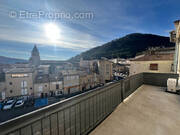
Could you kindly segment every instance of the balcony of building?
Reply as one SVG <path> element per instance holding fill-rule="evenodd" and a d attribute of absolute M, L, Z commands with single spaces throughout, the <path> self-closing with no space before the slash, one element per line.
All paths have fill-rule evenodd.
<path fill-rule="evenodd" d="M 173 94 L 164 92 L 165 90 L 164 88 L 150 85 L 142 85 L 141 87 L 137 89 L 135 93 L 134 93 L 123 102 L 122 104 L 118 105 L 116 109 L 98 126 L 89 134 L 91 135 L 145 135 L 179 135 L 180 119 L 180 96 L 178 95 Z"/>
<path fill-rule="evenodd" d="M 126 134 L 130 135 L 149 134 L 162 135 L 171 134 L 175 135 L 178 134 L 178 128 L 180 125 L 180 99 L 178 95 L 167 93 L 164 91 L 168 78 L 176 78 L 179 76 L 176 74 L 148 73 L 142 73 L 127 78 L 118 82 L 90 91 L 60 102 L 51 105 L 27 114 L 5 122 L 0 124 L 0 134 L 2 135 L 6 134 L 15 135 L 69 135 L 89 134 L 120 134 L 124 135 Z"/>

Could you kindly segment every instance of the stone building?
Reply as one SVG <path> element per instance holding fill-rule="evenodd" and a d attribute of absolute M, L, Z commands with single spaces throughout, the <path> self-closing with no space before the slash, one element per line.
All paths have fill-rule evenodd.
<path fill-rule="evenodd" d="M 6 97 L 18 96 L 23 95 L 32 95 L 33 93 L 33 81 L 36 75 L 36 72 L 31 68 L 15 68 L 11 69 L 12 70 L 6 72 L 5 76 L 6 84 L 6 89 L 5 94 L 6 92 Z"/>
<path fill-rule="evenodd" d="M 87 69 L 89 70 L 85 70 L 90 73 L 91 72 L 95 73 L 100 75 L 100 82 L 103 83 L 110 81 L 113 79 L 113 68 L 112 66 L 113 62 L 112 62 L 107 59 L 103 58 L 100 60 L 83 60 L 81 57 L 80 64 L 79 62 L 81 68 Z"/>
<path fill-rule="evenodd" d="M 66 94 L 64 95 L 74 93 L 79 91 L 80 90 L 79 85 L 79 75 L 77 74 L 67 74 L 69 75 L 64 75 L 63 78 L 64 94 Z"/>
<path fill-rule="evenodd" d="M 45 74 L 46 75 L 37 75 L 34 81 L 34 96 L 38 96 L 38 97 L 42 95 L 48 95 L 49 93 L 50 86 L 49 83 L 49 75 Z"/>
<path fill-rule="evenodd" d="M 84 74 L 80 74 L 79 81 L 80 79 L 80 91 L 81 91 L 93 88 L 100 84 L 100 79 L 98 74 L 94 73 L 89 74 L 85 73 Z"/>
<path fill-rule="evenodd" d="M 107 60 L 101 59 L 103 60 L 98 60 L 98 66 L 100 78 L 100 82 L 103 83 L 110 81 L 113 79 L 113 71 L 112 62 Z"/>
<path fill-rule="evenodd" d="M 50 96 L 54 95 L 56 91 L 61 91 L 63 94 L 63 86 L 62 77 L 57 75 L 54 75 L 44 74 L 42 75 L 37 75 L 34 82 L 34 96 L 39 96 L 43 95 L 46 96 L 44 95 Z"/>

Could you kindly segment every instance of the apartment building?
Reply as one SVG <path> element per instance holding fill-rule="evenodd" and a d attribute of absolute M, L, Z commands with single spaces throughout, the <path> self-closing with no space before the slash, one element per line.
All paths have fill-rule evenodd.
<path fill-rule="evenodd" d="M 61 91 L 63 94 L 63 85 L 62 78 L 60 76 L 56 75 L 43 74 L 41 75 L 37 75 L 34 82 L 34 95 L 37 96 L 41 96 L 43 95 L 50 96 L 54 95 L 56 91 Z"/>
<path fill-rule="evenodd" d="M 99 60 L 98 62 L 98 66 L 100 78 L 101 83 L 104 83 L 109 81 L 113 79 L 113 71 L 112 62 L 107 60 L 101 59 L 103 60 Z"/>
<path fill-rule="evenodd" d="M 38 71 L 38 73 L 45 74 L 49 74 L 50 69 L 50 65 L 39 65 L 37 69 Z"/>
<path fill-rule="evenodd" d="M 103 83 L 107 82 L 113 79 L 113 68 L 112 66 L 113 62 L 108 60 L 109 59 L 103 58 L 100 60 L 83 60 L 83 58 L 81 58 L 79 65 L 80 63 L 80 67 L 89 69 L 89 71 L 91 71 L 95 73 L 100 75 L 100 82 Z"/>
<path fill-rule="evenodd" d="M 81 91 L 84 90 L 90 89 L 96 87 L 99 83 L 100 85 L 100 79 L 98 74 L 94 73 L 89 74 L 83 73 L 85 74 L 80 74 L 80 89 Z"/>
<path fill-rule="evenodd" d="M 6 91 L 5 89 L 6 97 L 18 96 L 23 95 L 32 95 L 33 93 L 33 81 L 36 75 L 36 72 L 31 68 L 14 68 L 6 72 L 5 76 L 6 84 L 5 82 Z"/>
<path fill-rule="evenodd" d="M 37 75 L 34 81 L 34 96 L 48 95 L 49 93 L 50 86 L 49 83 L 49 75 L 47 74 L 43 75 Z"/>
<path fill-rule="evenodd" d="M 80 90 L 79 85 L 79 75 L 77 74 L 67 74 L 69 75 L 64 75 L 63 78 L 64 94 L 69 94 L 77 92 Z"/>
<path fill-rule="evenodd" d="M 49 76 L 49 82 L 50 80 L 49 87 L 50 93 L 52 93 L 59 92 L 64 93 L 63 86 L 63 76 L 59 75 L 51 74 Z"/>

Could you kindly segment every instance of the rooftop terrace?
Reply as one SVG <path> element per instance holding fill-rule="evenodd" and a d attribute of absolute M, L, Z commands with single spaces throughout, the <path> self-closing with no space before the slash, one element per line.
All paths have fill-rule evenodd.
<path fill-rule="evenodd" d="M 164 92 L 164 88 L 148 85 L 142 85 L 136 92 L 129 97 L 115 109 L 115 111 L 108 117 L 96 128 L 92 131 L 91 135 L 142 135 L 140 134 L 149 135 L 179 135 L 180 119 L 180 96 L 177 95 Z"/>
<path fill-rule="evenodd" d="M 178 134 L 179 129 L 180 125 L 180 97 L 177 95 L 164 92 L 164 87 L 166 87 L 168 77 L 169 78 L 178 78 L 178 74 L 156 73 L 139 73 L 141 74 L 134 75 L 127 78 L 118 82 L 109 84 L 104 86 L 73 97 L 56 103 L 45 107 L 35 111 L 2 123 L 0 123 L 0 134 L 3 135 L 59 135 L 75 135 L 73 134 L 80 135 L 78 134 L 84 135 L 90 133 L 92 134 L 123 135 L 174 135 Z"/>

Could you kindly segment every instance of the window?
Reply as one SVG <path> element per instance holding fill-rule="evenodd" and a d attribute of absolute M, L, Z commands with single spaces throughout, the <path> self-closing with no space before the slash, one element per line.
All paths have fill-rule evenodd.
<path fill-rule="evenodd" d="M 25 88 L 21 89 L 21 94 L 23 95 L 27 95 L 27 89 L 23 89 Z"/>
<path fill-rule="evenodd" d="M 9 81 L 9 85 L 12 85 L 14 83 L 10 82 Z"/>
<path fill-rule="evenodd" d="M 38 88 L 39 92 L 41 92 L 43 91 L 43 86 L 39 86 L 39 90 Z"/>
<path fill-rule="evenodd" d="M 59 84 L 56 84 L 56 89 L 59 89 Z"/>
<path fill-rule="evenodd" d="M 158 70 L 158 64 L 150 64 L 150 70 Z"/>
<path fill-rule="evenodd" d="M 11 77 L 14 78 L 19 78 L 28 77 L 28 74 L 12 74 Z"/>
<path fill-rule="evenodd" d="M 13 93 L 12 89 L 11 91 L 10 89 L 10 93 Z"/>
<path fill-rule="evenodd" d="M 22 81 L 21 84 L 22 89 L 23 88 L 27 87 L 27 81 Z"/>

